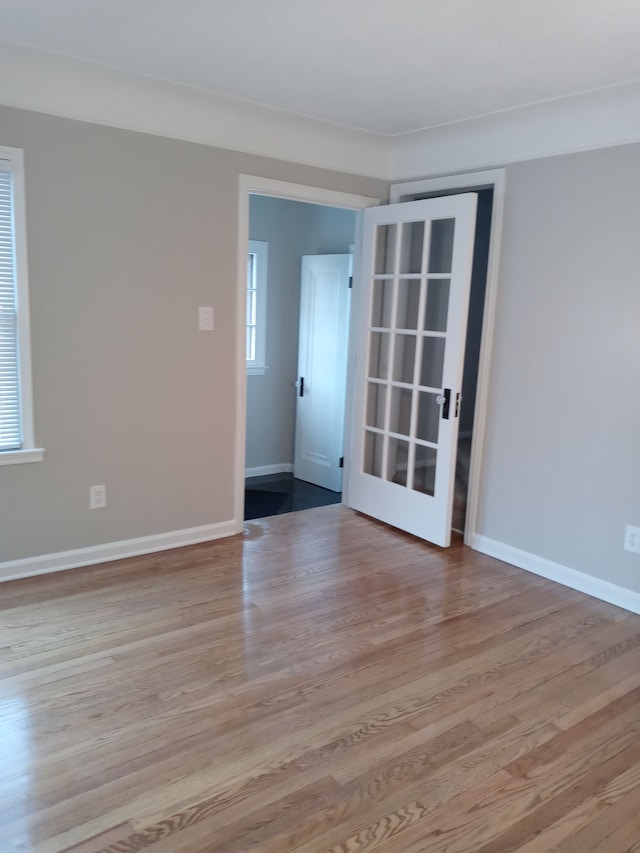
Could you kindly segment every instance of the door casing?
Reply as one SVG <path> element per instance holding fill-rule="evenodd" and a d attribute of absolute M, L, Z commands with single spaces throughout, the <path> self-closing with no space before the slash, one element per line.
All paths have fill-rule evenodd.
<path fill-rule="evenodd" d="M 376 206 L 382 203 L 381 199 L 249 175 L 241 174 L 239 178 L 237 267 L 238 272 L 236 298 L 237 337 L 236 344 L 236 390 L 235 413 L 236 421 L 234 463 L 234 513 L 233 526 L 235 534 L 243 530 L 246 431 L 246 414 L 247 396 L 245 323 L 246 311 L 246 256 L 249 237 L 249 199 L 252 194 L 351 210 L 357 213 L 367 207 Z M 356 216 L 356 244 L 359 244 L 360 217 Z M 357 260 L 354 256 L 354 275 L 357 269 Z"/>

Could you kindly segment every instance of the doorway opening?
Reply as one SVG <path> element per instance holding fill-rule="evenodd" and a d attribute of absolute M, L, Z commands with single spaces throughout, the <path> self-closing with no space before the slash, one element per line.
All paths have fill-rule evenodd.
<path fill-rule="evenodd" d="M 504 210 L 505 184 L 504 169 L 413 181 L 391 186 L 390 201 L 394 203 L 469 193 L 477 195 L 477 210 L 471 278 L 468 320 L 465 347 L 459 432 L 456 459 L 452 530 L 463 534 L 465 543 L 472 546 L 476 528 L 480 490 L 481 468 L 486 428 L 488 384 L 497 293 L 498 267 Z"/>
<path fill-rule="evenodd" d="M 361 212 L 366 208 L 379 205 L 383 199 L 313 186 L 304 185 L 251 175 L 239 175 L 237 267 L 239 273 L 236 294 L 237 315 L 238 321 L 236 344 L 236 386 L 235 409 L 236 436 L 234 460 L 234 526 L 237 533 L 243 530 L 246 471 L 247 372 L 246 357 L 247 270 L 247 253 L 249 237 L 249 202 L 252 195 L 309 203 L 352 211 L 356 217 L 356 245 L 361 231 Z M 357 275 L 358 260 L 354 257 L 354 275 Z M 344 502 L 349 500 L 345 491 Z"/>
<path fill-rule="evenodd" d="M 356 227 L 356 211 L 347 209 L 255 193 L 249 196 L 249 210 L 247 282 L 247 352 L 244 520 L 257 518 L 337 503 L 342 500 L 341 461 L 343 451 L 345 392 L 349 330 L 349 280 Z"/>
<path fill-rule="evenodd" d="M 467 327 L 465 344 L 459 431 L 457 445 L 452 528 L 455 532 L 463 534 L 465 529 L 467 502 L 476 402 L 488 267 L 494 192 L 493 186 L 475 190 L 477 197 L 476 219 Z M 452 190 L 445 192 L 415 194 L 415 200 L 463 193 L 467 190 Z"/>
<path fill-rule="evenodd" d="M 482 330 L 477 376 L 475 412 L 473 418 L 473 438 L 470 454 L 464 541 L 473 548 L 476 544 L 479 509 L 482 486 L 482 464 L 486 433 L 491 359 L 497 298 L 499 263 L 505 193 L 505 174 L 503 169 L 403 182 L 390 187 L 389 203 L 409 201 L 419 196 L 477 192 L 484 189 L 493 188 L 493 197 Z M 381 199 L 241 174 L 239 182 L 238 227 L 238 265 L 237 314 L 240 324 L 237 337 L 236 425 L 234 509 L 234 524 L 237 532 L 241 532 L 244 515 L 246 402 L 247 374 L 245 357 L 246 339 L 245 319 L 247 299 L 246 280 L 247 248 L 249 236 L 249 198 L 254 194 L 356 211 L 356 247 L 360 247 L 363 231 L 362 210 L 381 205 Z M 353 477 L 359 456 L 353 454 L 353 437 L 357 431 L 352 405 L 347 408 L 345 435 L 348 441 L 344 463 L 345 477 L 343 503 L 348 506 L 356 506 L 352 495 Z M 354 394 L 353 373 L 357 356 L 352 324 L 348 400 Z M 361 258 L 357 250 L 354 256 L 354 280 L 358 281 Z M 354 291 L 353 321 L 359 312 L 360 295 Z M 393 522 L 382 516 L 381 521 Z"/>

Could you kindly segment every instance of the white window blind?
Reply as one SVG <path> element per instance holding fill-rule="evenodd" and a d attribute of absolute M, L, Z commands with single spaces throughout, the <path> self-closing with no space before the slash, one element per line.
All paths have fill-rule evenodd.
<path fill-rule="evenodd" d="M 22 435 L 19 362 L 17 325 L 17 295 L 13 177 L 12 172 L 2 168 L 0 161 L 0 451 L 19 450 L 22 446 Z"/>
<path fill-rule="evenodd" d="M 26 222 L 23 153 L 20 149 L 0 146 L 0 466 L 43 461 L 44 449 L 35 447 L 32 394 L 28 280 L 27 267 Z"/>

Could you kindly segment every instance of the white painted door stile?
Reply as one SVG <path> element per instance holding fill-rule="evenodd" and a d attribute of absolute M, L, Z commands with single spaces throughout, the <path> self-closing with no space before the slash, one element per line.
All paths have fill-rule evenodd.
<path fill-rule="evenodd" d="M 356 323 L 357 374 L 354 378 L 353 453 L 349 468 L 349 506 L 444 547 L 450 544 L 458 423 L 459 394 L 461 390 L 477 198 L 472 193 L 369 209 L 364 212 L 362 256 Z"/>

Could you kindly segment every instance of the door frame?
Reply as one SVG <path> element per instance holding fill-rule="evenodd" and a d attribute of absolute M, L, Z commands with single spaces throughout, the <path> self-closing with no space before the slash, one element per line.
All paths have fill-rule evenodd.
<path fill-rule="evenodd" d="M 234 532 L 239 533 L 243 530 L 244 514 L 244 488 L 245 474 L 247 386 L 246 360 L 246 256 L 249 237 L 249 195 L 258 195 L 352 210 L 357 213 L 368 207 L 376 206 L 385 203 L 383 199 L 364 196 L 245 174 L 239 174 L 238 218 L 238 248 L 237 263 L 238 275 L 236 299 L 237 332 L 236 349 L 236 403 L 235 407 L 236 425 L 234 495 Z M 356 217 L 356 247 L 360 242 L 361 217 Z M 348 406 L 345 421 L 345 437 L 351 433 Z M 353 334 L 350 325 L 349 342 L 349 363 L 351 363 Z M 359 260 L 354 253 L 354 278 L 358 270 Z M 343 492 L 343 502 L 347 501 Z"/>
<path fill-rule="evenodd" d="M 471 450 L 464 536 L 464 543 L 471 546 L 476 533 L 483 459 L 485 450 L 491 361 L 493 348 L 499 277 L 499 263 L 501 254 L 506 186 L 506 173 L 504 169 L 484 171 L 395 183 L 390 186 L 389 204 L 412 200 L 416 195 L 425 193 L 444 194 L 493 188 L 493 200 L 486 285 L 482 327 L 472 444 Z"/>

